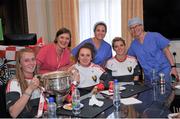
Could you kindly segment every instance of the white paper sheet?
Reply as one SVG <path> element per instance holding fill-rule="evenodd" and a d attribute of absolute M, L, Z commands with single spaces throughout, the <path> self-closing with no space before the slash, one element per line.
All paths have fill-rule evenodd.
<path fill-rule="evenodd" d="M 129 98 L 123 98 L 121 99 L 121 103 L 123 103 L 124 105 L 128 105 L 139 104 L 143 102 L 135 98 L 131 97 Z"/>
<path fill-rule="evenodd" d="M 109 96 L 114 94 L 115 93 L 110 93 L 109 90 L 104 90 L 100 92 L 100 93 L 104 94 L 109 95 Z M 119 87 L 120 91 L 119 93 L 122 93 L 120 92 L 126 89 L 126 87 L 121 87 L 123 86 Z"/>
<path fill-rule="evenodd" d="M 180 89 L 180 85 L 176 85 L 175 87 L 176 89 Z"/>
<path fill-rule="evenodd" d="M 176 118 L 177 119 L 179 118 L 177 117 L 176 116 L 180 113 L 170 113 L 172 114 L 168 114 L 168 119 L 173 119 L 174 118 L 175 119 L 175 116 Z"/>
<path fill-rule="evenodd" d="M 128 85 L 134 85 L 134 82 L 119 82 L 120 87 L 121 86 Z"/>
<path fill-rule="evenodd" d="M 113 95 L 113 93 L 110 93 L 109 90 L 104 90 L 99 93 L 105 94 L 111 96 L 109 95 Z"/>

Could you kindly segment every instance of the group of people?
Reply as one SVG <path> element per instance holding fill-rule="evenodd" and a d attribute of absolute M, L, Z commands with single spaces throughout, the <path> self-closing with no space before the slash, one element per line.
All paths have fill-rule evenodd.
<path fill-rule="evenodd" d="M 71 41 L 71 34 L 70 30 L 66 28 L 62 28 L 57 31 L 56 36 L 54 42 L 42 47 L 36 57 L 33 51 L 29 49 L 25 49 L 21 50 L 17 53 L 16 60 L 16 75 L 13 79 L 8 82 L 6 93 L 6 98 L 7 108 L 9 112 L 12 117 L 34 117 L 37 113 L 39 102 L 41 89 L 40 88 L 40 84 L 38 79 L 34 77 L 37 74 L 42 74 L 59 70 L 67 71 L 69 69 L 76 68 L 79 72 L 79 80 L 77 86 L 80 90 L 85 91 L 91 91 L 95 87 L 101 90 L 108 87 L 108 82 L 114 79 L 118 79 L 119 82 L 131 82 L 138 81 L 140 76 L 142 72 L 140 66 L 142 67 L 144 75 L 144 83 L 150 86 L 151 78 L 151 71 L 155 69 L 156 72 L 165 74 L 166 85 L 166 95 L 161 96 L 160 101 L 164 102 L 171 93 L 171 82 L 170 78 L 171 74 L 175 75 L 178 80 L 179 77 L 176 69 L 176 65 L 170 52 L 168 46 L 170 41 L 164 37 L 160 34 L 156 32 L 145 32 L 143 26 L 143 22 L 140 18 L 136 17 L 129 20 L 128 23 L 129 30 L 134 39 L 129 49 L 126 48 L 125 40 L 119 37 L 115 37 L 112 41 L 112 46 L 105 41 L 104 38 L 107 32 L 107 25 L 103 22 L 99 22 L 95 24 L 94 29 L 94 37 L 86 39 L 70 51 Z M 149 98 L 151 95 L 148 91 L 141 94 L 137 97 L 144 102 L 144 107 L 153 101 Z M 116 52 L 115 56 L 112 56 L 112 49 Z M 75 59 L 75 61 L 71 59 L 72 55 Z"/>

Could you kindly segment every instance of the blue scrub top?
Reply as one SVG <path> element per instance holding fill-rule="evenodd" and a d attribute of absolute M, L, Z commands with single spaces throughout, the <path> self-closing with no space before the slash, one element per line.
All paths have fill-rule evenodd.
<path fill-rule="evenodd" d="M 155 102 L 153 98 L 154 96 L 154 92 L 156 92 L 156 99 L 158 103 L 158 104 L 163 105 L 166 101 L 171 93 L 171 89 L 170 70 L 171 70 L 170 63 L 163 51 L 164 48 L 168 47 L 169 43 L 169 40 L 160 34 L 156 32 L 147 32 L 145 36 L 144 41 L 142 44 L 137 40 L 139 39 L 134 39 L 128 51 L 128 54 L 136 57 L 141 65 L 144 71 L 144 79 L 145 77 L 144 83 L 145 85 L 152 86 L 152 82 L 151 84 L 152 78 L 152 70 L 154 70 L 155 68 L 156 74 L 156 78 L 158 78 L 159 73 L 163 73 L 165 74 L 164 79 L 166 80 L 165 87 L 165 94 L 162 95 L 160 90 L 159 85 L 157 85 L 158 87 L 155 91 L 153 90 L 154 88 L 151 89 L 146 91 L 139 94 L 138 99 L 142 101 L 143 103 L 142 102 L 141 106 L 135 106 L 136 110 L 143 114 L 144 110 L 150 109 L 152 104 L 156 103 Z M 158 107 L 154 107 L 158 109 L 160 108 Z"/>
<path fill-rule="evenodd" d="M 156 72 L 159 73 L 161 72 L 167 74 L 167 76 L 170 72 L 170 64 L 168 60 L 163 51 L 164 48 L 168 46 L 170 41 L 166 38 L 160 34 L 156 32 L 147 32 L 145 36 L 144 41 L 142 44 L 137 40 L 139 39 L 134 39 L 134 40 L 131 45 L 128 51 L 128 54 L 133 56 L 136 57 L 144 70 L 145 78 L 150 79 L 152 75 L 152 71 L 154 68 Z"/>
<path fill-rule="evenodd" d="M 95 57 L 92 62 L 99 65 L 104 66 L 107 60 L 111 58 L 112 58 L 112 49 L 110 44 L 103 40 L 102 41 L 100 46 L 99 49 L 96 49 L 96 48 L 93 42 L 92 38 L 88 38 L 90 39 L 87 39 L 81 42 L 79 45 L 72 49 L 72 53 L 74 57 L 77 53 L 79 49 L 82 45 L 86 43 L 90 43 L 94 45 L 96 53 Z"/>

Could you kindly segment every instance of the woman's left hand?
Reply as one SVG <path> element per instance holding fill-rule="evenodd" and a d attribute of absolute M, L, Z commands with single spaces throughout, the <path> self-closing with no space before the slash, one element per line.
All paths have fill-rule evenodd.
<path fill-rule="evenodd" d="M 29 83 L 29 87 L 33 90 L 38 88 L 39 86 L 39 79 L 37 78 L 33 78 L 30 84 Z"/>
<path fill-rule="evenodd" d="M 94 87 L 92 90 L 92 94 L 97 94 L 98 92 L 98 88 L 99 87 L 95 86 Z"/>

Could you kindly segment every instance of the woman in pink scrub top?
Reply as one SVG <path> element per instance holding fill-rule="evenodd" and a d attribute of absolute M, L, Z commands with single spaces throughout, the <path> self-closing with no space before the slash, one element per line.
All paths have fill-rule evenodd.
<path fill-rule="evenodd" d="M 65 70 L 70 67 L 72 63 L 71 62 L 70 60 L 71 52 L 69 47 L 71 43 L 71 33 L 69 29 L 65 28 L 62 28 L 57 31 L 56 36 L 54 42 L 54 43 L 49 44 L 41 48 L 36 58 L 37 62 L 38 72 L 40 74 L 42 74 L 54 71 L 61 70 Z"/>

